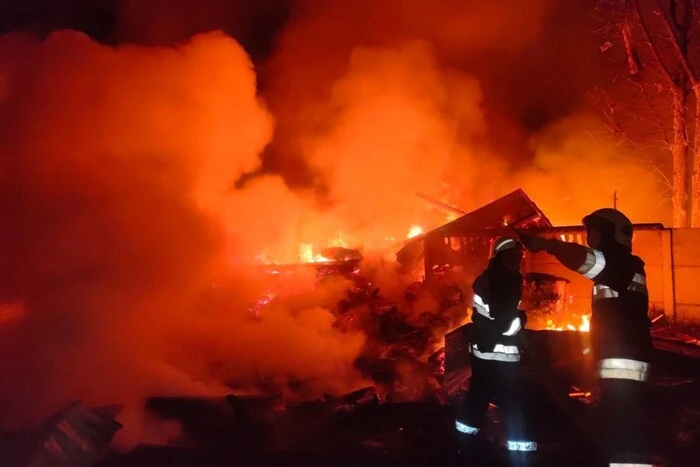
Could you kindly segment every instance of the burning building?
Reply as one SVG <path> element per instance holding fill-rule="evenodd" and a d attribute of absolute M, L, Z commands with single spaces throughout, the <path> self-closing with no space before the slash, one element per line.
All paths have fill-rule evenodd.
<path fill-rule="evenodd" d="M 426 284 L 454 282 L 463 290 L 470 290 L 472 282 L 483 269 L 488 260 L 492 243 L 498 236 L 513 235 L 513 229 L 546 231 L 552 228 L 552 223 L 542 211 L 522 190 L 518 189 L 413 240 L 397 253 L 397 260 L 406 267 L 422 267 Z M 538 328 L 561 329 L 570 328 L 586 330 L 587 316 L 578 318 L 581 324 L 560 323 L 568 313 L 567 300 L 570 281 L 558 276 L 529 269 L 526 279 L 523 303 L 526 309 L 536 316 L 530 324 Z"/>
<path fill-rule="evenodd" d="M 554 226 L 544 213 L 523 190 L 519 189 L 414 239 L 397 252 L 397 259 L 405 268 L 421 269 L 426 283 L 456 282 L 465 290 L 469 290 L 472 281 L 481 271 L 488 260 L 491 244 L 498 236 L 513 235 L 513 229 L 530 231 L 542 236 L 585 244 L 585 229 L 581 226 Z M 569 271 L 544 254 L 527 254 L 524 261 L 525 283 L 523 305 L 531 317 L 528 327 L 538 329 L 587 331 L 589 327 L 590 310 L 589 289 L 585 279 Z M 660 268 L 658 254 L 654 254 L 650 243 L 665 229 L 661 224 L 635 224 L 635 249 L 642 249 L 642 257 L 648 257 L 648 272 L 653 276 Z M 652 290 L 652 304 L 657 308 L 661 308 L 663 304 L 658 290 Z"/>
<path fill-rule="evenodd" d="M 523 190 L 519 189 L 458 218 L 423 235 L 409 243 L 397 253 L 397 261 L 406 264 L 419 259 L 423 260 L 425 279 L 430 282 L 435 278 L 436 272 L 447 267 L 462 267 L 468 271 L 474 267 L 478 268 L 477 274 L 488 259 L 491 242 L 495 236 L 512 234 L 511 228 L 526 229 L 537 227 L 552 227 L 551 222 Z"/>

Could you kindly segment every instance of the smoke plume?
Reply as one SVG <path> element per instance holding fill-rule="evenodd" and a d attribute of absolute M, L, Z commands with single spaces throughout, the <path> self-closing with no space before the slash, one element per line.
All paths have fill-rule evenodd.
<path fill-rule="evenodd" d="M 263 248 L 287 235 L 285 212 L 298 199 L 274 176 L 241 191 L 233 188 L 238 176 L 259 166 L 259 154 L 272 136 L 272 118 L 256 95 L 256 79 L 249 57 L 234 40 L 217 33 L 196 37 L 177 48 L 109 47 L 99 45 L 78 32 L 60 31 L 42 41 L 23 35 L 8 35 L 0 38 L 1 203 L 2 231 L 0 298 L 2 309 L 0 381 L 0 410 L 6 430 L 29 426 L 77 398 L 88 404 L 126 404 L 124 418 L 145 421 L 139 409 L 146 395 L 222 394 L 234 387 L 251 387 L 262 378 L 312 380 L 316 390 L 341 391 L 356 378 L 351 366 L 362 342 L 357 336 L 341 336 L 331 328 L 333 316 L 313 298 L 288 307 L 280 306 L 257 318 L 245 309 L 266 288 L 264 283 L 239 265 Z M 132 423 L 125 428 L 124 441 L 133 441 L 152 431 Z"/>
<path fill-rule="evenodd" d="M 536 154 L 532 166 L 515 177 L 513 185 L 522 186 L 556 225 L 577 225 L 585 215 L 602 207 L 611 207 L 615 204 L 634 222 L 669 222 L 668 209 L 663 187 L 663 177 L 653 168 L 651 155 L 616 141 L 595 115 L 580 113 L 551 124 L 531 140 Z"/>
<path fill-rule="evenodd" d="M 656 202 L 663 186 L 653 174 L 640 168 L 634 150 L 599 137 L 601 125 L 580 103 L 584 77 L 567 77 L 563 65 L 549 68 L 547 57 L 585 72 L 591 61 L 574 60 L 569 34 L 561 34 L 561 43 L 542 37 L 552 26 L 558 2 L 521 0 L 508 2 L 393 0 L 379 2 L 307 0 L 295 3 L 291 18 L 277 36 L 275 51 L 257 71 L 239 43 L 222 33 L 200 34 L 176 45 L 158 46 L 213 27 L 231 29 L 247 22 L 237 17 L 232 25 L 223 20 L 232 11 L 219 0 L 170 9 L 170 2 L 153 2 L 142 19 L 138 2 L 125 3 L 120 24 L 124 40 L 149 44 L 106 47 L 75 31 L 58 31 L 44 40 L 16 34 L 0 37 L 0 252 L 0 411 L 5 429 L 29 426 L 76 398 L 91 404 L 126 403 L 122 417 L 129 422 L 122 442 L 161 441 L 175 432 L 170 424 L 154 430 L 141 409 L 146 395 L 216 394 L 310 380 L 310 393 L 343 391 L 361 383 L 352 366 L 364 342 L 361 336 L 336 332 L 332 310 L 349 285 L 333 282 L 315 291 L 311 275 L 276 287 L 296 292 L 257 314 L 247 308 L 271 288 L 249 265 L 257 260 L 295 262 L 331 244 L 384 252 L 401 241 L 414 224 L 429 229 L 446 221 L 446 214 L 427 210 L 414 193 L 423 193 L 467 211 L 522 186 L 555 223 L 578 223 L 587 210 L 610 205 L 617 190 L 620 206 L 635 221 L 663 220 L 667 205 Z M 401 296 L 399 282 L 386 273 L 379 282 L 390 295 Z M 560 34 L 580 15 L 571 14 L 556 24 Z"/>
<path fill-rule="evenodd" d="M 602 124 L 582 101 L 582 87 L 595 76 L 573 76 L 595 56 L 586 22 L 574 22 L 552 2 L 511 2 L 507 5 L 420 1 L 375 3 L 339 2 L 325 4 L 311 0 L 300 3 L 280 36 L 277 51 L 264 70 L 268 84 L 264 93 L 280 123 L 272 145 L 280 159 L 298 156 L 315 174 L 315 183 L 325 185 L 331 213 L 354 233 L 382 228 L 395 232 L 414 222 L 435 228 L 446 218 L 427 215 L 413 193 L 422 192 L 468 211 L 520 187 L 525 189 L 555 223 L 578 223 L 586 211 L 613 204 L 613 192 L 618 191 L 619 206 L 636 221 L 667 221 L 668 204 L 663 196 L 663 181 L 648 167 L 649 156 L 612 139 Z M 581 35 L 571 39 L 563 30 L 574 27 Z M 546 69 L 534 69 L 547 56 Z M 590 52 L 576 50 L 575 45 L 585 44 Z M 557 41 L 541 37 L 545 34 L 557 34 Z M 295 174 L 284 173 L 287 178 L 295 181 Z M 569 77 L 563 64 L 569 64 Z"/>

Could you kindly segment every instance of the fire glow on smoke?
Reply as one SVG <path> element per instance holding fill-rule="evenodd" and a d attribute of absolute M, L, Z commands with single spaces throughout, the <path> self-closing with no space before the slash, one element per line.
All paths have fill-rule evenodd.
<path fill-rule="evenodd" d="M 361 245 L 352 245 L 345 238 L 352 238 L 352 236 L 340 233 L 336 235 L 331 239 L 319 246 L 319 244 L 305 243 L 299 243 L 297 249 L 298 255 L 283 254 L 282 256 L 274 257 L 270 255 L 267 251 L 263 251 L 256 256 L 256 260 L 263 264 L 307 263 L 322 263 L 333 262 L 332 258 L 324 257 L 321 251 L 325 248 L 330 248 L 337 247 L 344 248 L 361 247 Z M 415 224 L 410 226 L 406 234 L 403 238 L 410 239 L 416 238 L 424 233 L 423 227 Z M 397 238 L 393 236 L 384 238 L 387 253 L 393 254 L 397 244 Z M 374 242 L 376 247 L 379 242 Z M 403 239 L 399 236 L 399 241 Z"/>
<path fill-rule="evenodd" d="M 0 411 L 4 429 L 21 429 L 38 423 L 69 402 L 80 399 L 89 405 L 125 404 L 126 442 L 164 442 L 142 418 L 143 398 L 154 394 L 214 396 L 266 379 L 283 386 L 288 380 L 311 380 L 316 394 L 354 389 L 360 381 L 353 365 L 364 344 L 362 336 L 341 334 L 334 327 L 334 303 L 344 296 L 346 284 L 331 284 L 288 305 L 269 307 L 275 296 L 247 266 L 257 263 L 328 262 L 320 251 L 335 246 L 376 251 L 446 222 L 444 213 L 428 212 L 412 193 L 425 192 L 467 211 L 521 185 L 554 221 L 577 222 L 582 213 L 609 201 L 608 188 L 635 195 L 635 214 L 644 215 L 658 193 L 655 179 L 636 166 L 611 157 L 581 129 L 598 123 L 588 115 L 571 115 L 543 129 L 532 142 L 534 166 L 515 175 L 485 141 L 487 98 L 476 76 L 438 61 L 447 49 L 462 54 L 483 42 L 483 10 L 455 12 L 459 2 L 438 2 L 428 15 L 419 14 L 413 2 L 381 2 L 381 15 L 338 15 L 337 4 L 359 12 L 355 2 L 320 2 L 331 16 L 295 22 L 283 35 L 268 80 L 276 90 L 274 115 L 258 93 L 256 71 L 246 51 L 232 38 L 220 33 L 198 35 L 175 47 L 104 46 L 75 31 L 59 31 L 41 39 L 11 33 L 0 38 L 0 213 L 3 220 L 0 285 L 0 354 Z M 283 119 L 293 129 L 282 154 L 302 154 L 288 165 L 308 165 L 327 189 L 323 203 L 317 199 L 314 185 L 292 188 L 279 172 L 258 176 L 241 188 L 233 188 L 242 175 L 260 172 L 262 154 Z M 511 33 L 521 20 L 484 4 L 491 22 L 485 42 L 498 51 L 505 43 L 518 50 L 527 40 Z M 412 29 L 417 37 L 430 39 L 434 26 L 442 40 L 415 40 L 391 30 L 394 21 L 430 21 L 431 28 Z M 363 37 L 363 46 L 353 39 L 347 54 L 327 57 L 337 33 Z M 527 37 L 537 36 L 539 20 L 527 17 Z M 247 306 L 259 296 L 266 312 L 247 313 Z M 388 40 L 366 40 L 358 31 L 386 34 Z M 383 290 L 404 290 L 388 273 Z M 357 21 L 379 21 L 358 29 Z M 616 144 L 608 147 L 617 155 L 623 150 Z M 589 193 L 574 200 L 569 193 Z"/>

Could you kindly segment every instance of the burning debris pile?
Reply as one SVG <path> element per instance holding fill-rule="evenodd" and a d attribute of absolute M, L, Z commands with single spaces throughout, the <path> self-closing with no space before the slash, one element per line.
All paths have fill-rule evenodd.
<path fill-rule="evenodd" d="M 516 224 L 522 228 L 551 225 L 542 212 L 520 189 L 431 232 L 425 233 L 412 229 L 407 236 L 408 242 L 396 256 L 405 259 L 401 264 L 382 262 L 377 266 L 375 258 L 364 258 L 361 251 L 339 246 L 324 249 L 300 248 L 300 262 L 292 264 L 265 263 L 261 266 L 269 286 L 251 306 L 250 312 L 258 319 L 269 309 L 292 302 L 301 292 L 297 275 L 304 274 L 313 276 L 313 283 L 307 291 L 317 301 L 313 304 L 330 310 L 334 315 L 333 329 L 344 335 L 361 336 L 363 343 L 353 365 L 386 401 L 447 400 L 444 388 L 444 335 L 467 321 L 470 312 L 471 282 L 488 260 L 489 239 L 502 234 L 504 219 L 517 219 Z M 568 280 L 547 274 L 526 273 L 522 307 L 528 312 L 530 329 L 588 331 L 588 316 L 577 316 L 568 308 Z M 469 250 L 451 250 L 454 261 L 436 268 L 436 237 L 469 236 L 470 232 L 477 236 L 475 240 L 468 240 Z M 424 263 L 424 268 L 432 274 L 420 280 L 412 279 L 416 267 L 406 263 Z M 324 299 L 326 287 L 335 287 L 340 293 Z M 297 394 L 304 393 L 303 386 L 295 382 Z M 440 248 L 453 248 L 442 241 Z M 420 252 L 412 255 L 405 254 L 408 250 Z M 288 392 L 290 388 L 277 388 Z"/>
<path fill-rule="evenodd" d="M 569 280 L 564 278 L 542 273 L 530 273 L 525 276 L 523 291 L 522 308 L 528 311 L 528 327 L 532 329 L 563 330 L 586 332 L 590 330 L 590 314 L 576 315 L 570 308 L 567 298 L 569 294 L 568 290 Z"/>
<path fill-rule="evenodd" d="M 379 295 L 378 290 L 372 292 L 362 291 L 355 292 L 355 303 L 349 306 L 339 314 L 337 324 L 345 332 L 360 332 L 366 336 L 366 342 L 356 363 L 357 368 L 366 376 L 383 388 L 388 401 L 412 401 L 430 399 L 444 401 L 441 385 L 443 372 L 442 363 L 444 357 L 443 336 L 452 327 L 466 318 L 467 310 L 464 295 L 460 290 L 443 289 L 433 293 L 421 284 L 415 284 L 406 291 L 405 296 L 399 303 L 392 303 Z"/>
<path fill-rule="evenodd" d="M 293 277 L 296 271 L 312 268 L 315 272 L 315 286 L 320 296 L 324 287 L 342 284 L 344 295 L 335 303 L 323 305 L 333 310 L 335 318 L 333 328 L 342 334 L 363 336 L 364 344 L 355 362 L 355 368 L 378 389 L 382 401 L 410 401 L 430 399 L 444 401 L 441 386 L 443 351 L 443 336 L 447 331 L 467 319 L 467 306 L 465 294 L 455 286 L 433 288 L 422 282 L 409 282 L 400 292 L 384 291 L 376 285 L 378 281 L 373 276 L 377 271 L 361 268 L 355 258 L 339 261 L 326 261 L 301 265 L 291 265 L 269 269 L 272 281 L 278 284 L 276 291 L 263 294 L 250 310 L 257 316 L 264 315 L 267 308 L 292 300 L 294 294 L 280 286 L 283 282 L 280 270 L 284 270 L 288 279 Z"/>
<path fill-rule="evenodd" d="M 76 398 L 95 406 L 120 402 L 132 418 L 118 435 L 132 443 L 158 431 L 138 417 L 145 398 L 158 393 L 213 397 L 231 390 L 289 387 L 290 381 L 316 381 L 315 392 L 341 393 L 367 384 L 355 372 L 390 388 L 385 391 L 397 399 L 422 397 L 402 388 L 418 374 L 429 373 L 428 362 L 437 362 L 440 335 L 464 305 L 424 291 L 404 297 L 407 281 L 393 287 L 355 270 L 361 261 L 349 247 L 363 245 L 363 254 L 407 236 L 421 239 L 420 228 L 443 223 L 445 215 L 430 215 L 407 193 L 443 191 L 444 176 L 450 172 L 480 180 L 485 174 L 454 170 L 451 158 L 477 161 L 457 137 L 470 141 L 482 131 L 481 92 L 477 82 L 445 74 L 424 43 L 391 50 L 370 48 L 354 53 L 347 72 L 333 80 L 329 105 L 325 131 L 297 131 L 305 146 L 280 153 L 302 153 L 315 181 L 298 186 L 260 161 L 262 152 L 270 145 L 276 119 L 258 93 L 258 82 L 251 59 L 236 41 L 221 33 L 202 34 L 175 47 L 107 46 L 73 31 L 59 31 L 41 39 L 20 34 L 4 36 L 0 42 L 0 64 L 3 70 L 0 112 L 4 133 L 15 136 L 2 139 L 3 170 L 2 212 L 8 228 L 2 230 L 4 272 L 0 285 L 0 346 L 6 358 L 0 363 L 0 373 L 7 389 L 0 396 L 4 428 L 39 422 Z M 285 267 L 275 263 L 263 276 L 278 281 L 248 280 L 256 254 L 267 249 L 272 260 L 278 251 L 314 264 L 302 282 L 287 287 Z M 339 303 L 356 280 L 364 298 L 341 312 Z M 315 295 L 304 291 L 311 275 L 325 283 Z M 354 234 L 353 240 L 330 243 L 340 229 Z M 383 358 L 392 361 L 390 369 L 373 364 Z M 445 105 L 433 105 L 436 92 Z"/>

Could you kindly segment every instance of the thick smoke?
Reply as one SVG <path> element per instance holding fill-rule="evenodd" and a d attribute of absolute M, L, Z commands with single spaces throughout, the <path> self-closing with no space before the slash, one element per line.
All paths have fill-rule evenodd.
<path fill-rule="evenodd" d="M 168 436 L 178 427 L 166 425 L 154 431 L 140 409 L 145 396 L 160 394 L 222 394 L 233 389 L 251 391 L 292 381 L 311 381 L 309 392 L 345 390 L 360 382 L 351 365 L 363 345 L 361 337 L 336 333 L 331 310 L 349 284 L 333 283 L 313 293 L 313 276 L 277 286 L 303 290 L 255 315 L 246 308 L 269 287 L 248 266 L 255 258 L 298 262 L 301 246 L 349 245 L 375 250 L 400 241 L 414 223 L 429 229 L 445 221 L 445 213 L 428 212 L 414 194 L 420 191 L 467 211 L 521 186 L 556 223 L 577 223 L 587 210 L 612 203 L 612 192 L 618 190 L 619 204 L 636 221 L 653 221 L 660 185 L 654 175 L 636 167 L 634 152 L 600 137 L 600 124 L 571 101 L 535 102 L 564 120 L 534 125 L 521 115 L 531 100 L 547 101 L 549 88 L 537 79 L 546 76 L 558 95 L 571 94 L 565 77 L 510 64 L 539 52 L 554 2 L 516 2 L 384 1 L 295 1 L 294 15 L 278 37 L 277 48 L 257 81 L 251 60 L 234 40 L 218 33 L 197 36 L 177 47 L 102 46 L 75 32 L 57 32 L 43 41 L 20 35 L 0 37 L 0 213 L 3 217 L 0 288 L 0 409 L 5 429 L 30 425 L 78 397 L 90 404 L 126 403 L 124 442 L 151 440 L 146 433 Z M 218 0 L 214 8 L 172 8 L 161 25 L 138 21 L 138 1 L 124 6 L 123 34 L 136 42 L 164 43 L 219 24 L 229 10 Z M 400 297 L 403 285 L 387 273 L 379 282 L 389 295 Z M 234 188 L 242 173 L 261 173 L 239 189 Z M 152 19 L 171 3 L 159 2 L 148 8 Z M 260 155 L 270 142 L 271 148 L 260 171 Z M 256 86 L 261 85 L 266 106 L 256 95 Z M 532 98 L 528 85 L 539 88 Z"/>
<path fill-rule="evenodd" d="M 669 222 L 667 198 L 664 194 L 664 180 L 660 172 L 653 168 L 651 154 L 627 146 L 612 138 L 610 133 L 594 115 L 581 113 L 552 124 L 534 137 L 531 144 L 536 154 L 532 166 L 518 175 L 512 184 L 523 187 L 554 223 L 561 225 L 578 225 L 586 214 L 602 207 L 612 207 L 617 200 L 617 207 L 635 222 Z"/>
<path fill-rule="evenodd" d="M 354 233 L 377 220 L 394 230 L 412 220 L 432 227 L 445 219 L 425 217 L 413 193 L 419 190 L 467 211 L 522 186 L 556 223 L 578 223 L 585 211 L 612 204 L 613 192 L 618 190 L 619 206 L 637 221 L 666 220 L 662 180 L 650 170 L 642 169 L 638 159 L 649 159 L 603 135 L 604 127 L 582 102 L 582 87 L 596 75 L 583 76 L 595 56 L 593 26 L 561 10 L 555 2 L 510 2 L 506 5 L 479 2 L 333 2 L 301 1 L 280 37 L 278 50 L 265 69 L 268 84 L 265 95 L 280 123 L 273 144 L 280 159 L 295 156 L 305 161 L 326 185 L 333 208 Z M 576 40 L 563 30 L 568 27 L 581 33 Z M 576 12 L 590 7 L 576 3 Z M 547 68 L 533 69 L 532 63 L 540 63 Z M 543 38 L 545 32 L 561 39 Z M 587 47 L 582 52 L 575 45 Z"/>
<path fill-rule="evenodd" d="M 476 160 L 463 143 L 483 131 L 483 119 L 479 105 L 481 94 L 478 83 L 470 77 L 457 77 L 442 73 L 435 62 L 429 46 L 423 42 L 414 42 L 397 49 L 357 48 L 351 55 L 346 73 L 334 85 L 325 118 L 327 129 L 304 141 L 304 152 L 310 165 L 324 176 L 332 206 L 329 211 L 350 232 L 365 242 L 407 232 L 410 225 L 426 221 L 425 206 L 416 198 L 415 193 L 437 193 L 451 171 L 463 168 L 461 182 L 467 185 L 478 179 L 478 174 L 465 168 Z M 434 225 L 444 222 L 444 216 L 432 219 Z"/>
<path fill-rule="evenodd" d="M 163 394 L 223 394 L 232 388 L 253 388 L 261 381 L 310 380 L 315 390 L 341 391 L 357 381 L 351 365 L 362 343 L 358 337 L 338 335 L 332 328 L 332 313 L 314 296 L 287 306 L 280 305 L 257 318 L 245 308 L 266 286 L 238 264 L 288 234 L 286 208 L 299 202 L 280 179 L 268 178 L 240 192 L 233 189 L 236 178 L 259 165 L 258 155 L 272 136 L 272 118 L 256 96 L 256 79 L 250 60 L 237 42 L 220 34 L 198 36 L 178 48 L 109 47 L 98 45 L 79 33 L 64 30 L 41 41 L 20 34 L 0 38 L 1 201 L 2 229 L 0 300 L 2 307 L 0 382 L 0 410 L 6 430 L 31 425 L 77 398 L 88 404 L 127 404 L 122 416 L 129 420 L 123 441 L 159 441 L 144 436 L 155 431 L 137 423 L 144 396 Z M 337 298 L 342 292 L 336 288 L 326 293 Z"/>

